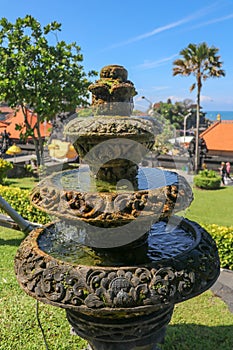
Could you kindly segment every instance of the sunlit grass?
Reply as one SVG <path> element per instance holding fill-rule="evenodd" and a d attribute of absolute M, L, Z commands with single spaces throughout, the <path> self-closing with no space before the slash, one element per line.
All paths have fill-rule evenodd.
<path fill-rule="evenodd" d="M 17 249 L 24 236 L 22 232 L 12 230 L 0 227 L 0 317 L 1 321 L 0 342 L 0 350 L 44 350 L 45 347 L 40 329 L 37 322 L 36 313 L 36 300 L 28 296 L 19 286 L 14 273 L 14 257 Z M 80 350 L 85 348 L 86 342 L 77 336 L 70 336 L 70 327 L 66 319 L 64 310 L 40 303 L 39 310 L 40 319 L 45 333 L 48 344 L 50 350 Z"/>
<path fill-rule="evenodd" d="M 7 178 L 5 179 L 3 184 L 4 186 L 15 187 L 23 189 L 32 189 L 37 184 L 39 180 L 37 178 L 33 177 L 25 177 L 21 178 Z"/>
<path fill-rule="evenodd" d="M 222 300 L 214 296 L 210 290 L 197 297 L 176 305 L 172 319 L 167 329 L 165 345 L 160 347 L 163 350 L 211 350 L 216 349 L 233 350 L 233 340 L 232 336 L 233 326 L 233 314 L 229 312 L 228 308 Z"/>
<path fill-rule="evenodd" d="M 181 213 L 184 216 L 190 219 L 199 223 L 208 224 L 216 224 L 222 226 L 233 226 L 233 186 L 220 187 L 222 188 L 215 190 L 209 190 L 193 189 L 194 199 L 190 207 Z"/>

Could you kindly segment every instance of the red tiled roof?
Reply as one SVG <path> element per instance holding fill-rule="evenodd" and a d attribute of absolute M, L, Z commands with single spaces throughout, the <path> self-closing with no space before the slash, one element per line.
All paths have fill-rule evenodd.
<path fill-rule="evenodd" d="M 233 120 L 225 120 L 223 121 L 218 121 L 213 124 L 203 132 L 200 135 L 200 137 L 203 137 L 207 145 L 207 148 L 210 150 L 229 151 L 233 151 Z"/>
<path fill-rule="evenodd" d="M 10 124 L 6 121 L 0 121 L 0 129 L 5 128 Z"/>
<path fill-rule="evenodd" d="M 11 107 L 7 106 L 0 106 L 0 113 L 7 114 L 15 112 L 14 111 Z"/>
<path fill-rule="evenodd" d="M 15 112 L 17 113 L 9 114 L 8 118 L 1 122 L 9 124 L 5 126 L 7 132 L 10 133 L 10 137 L 14 139 L 20 139 L 20 133 L 25 133 L 26 129 L 24 125 L 24 118 L 23 113 L 21 109 Z M 47 122 L 45 123 L 41 123 L 40 128 L 41 137 L 49 136 L 51 131 L 52 126 L 51 123 Z M 28 115 L 29 125 L 34 126 L 36 122 L 37 118 L 31 111 L 28 111 Z M 24 128 L 20 131 L 15 129 L 16 124 L 22 125 Z"/>

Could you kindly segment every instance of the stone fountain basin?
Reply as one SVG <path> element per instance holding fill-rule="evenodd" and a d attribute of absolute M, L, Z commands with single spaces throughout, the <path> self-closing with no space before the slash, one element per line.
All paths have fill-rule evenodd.
<path fill-rule="evenodd" d="M 99 116 L 84 118 L 79 118 L 79 122 L 75 119 L 69 122 L 64 129 L 64 134 L 70 138 L 78 154 L 83 158 L 89 153 L 92 148 L 98 145 L 98 149 L 102 148 L 101 144 L 106 146 L 105 141 L 112 148 L 111 151 L 114 154 L 118 153 L 119 150 L 115 142 L 117 134 L 117 139 L 123 146 L 130 141 L 133 148 L 130 149 L 129 156 L 135 155 L 134 156 L 135 163 L 139 163 L 145 154 L 153 148 L 155 137 L 159 132 L 156 122 L 153 118 L 149 117 L 126 116 L 112 115 L 103 115 Z M 122 153 L 123 158 L 127 158 L 128 150 L 126 147 Z M 136 143 L 142 147 L 137 148 L 137 152 L 133 149 Z M 112 157 L 114 160 L 115 156 Z"/>
<path fill-rule="evenodd" d="M 101 318 L 119 319 L 125 317 L 134 317 L 160 310 L 173 308 L 174 304 L 188 299 L 197 295 L 210 288 L 219 276 L 219 259 L 215 242 L 207 232 L 196 223 L 179 217 L 173 217 L 169 224 L 169 230 L 165 233 L 170 251 L 170 257 L 153 257 L 153 247 L 149 242 L 150 257 L 138 263 L 133 263 L 133 257 L 130 264 L 123 266 L 91 265 L 67 262 L 54 257 L 42 250 L 44 235 L 52 239 L 54 233 L 50 228 L 53 223 L 42 228 L 38 228 L 31 232 L 27 238 L 23 241 L 18 250 L 15 259 L 15 272 L 19 283 L 26 293 L 42 302 L 63 308 L 79 314 Z M 190 242 L 179 251 L 172 251 L 169 240 L 173 230 L 172 226 L 178 226 L 189 234 Z M 111 248 L 107 252 L 111 254 Z"/>
<path fill-rule="evenodd" d="M 64 171 L 48 177 L 40 182 L 34 189 L 31 196 L 31 202 L 37 208 L 53 216 L 72 222 L 76 222 L 81 221 L 85 223 L 99 227 L 105 227 L 112 228 L 122 226 L 130 223 L 136 220 L 138 225 L 145 225 L 147 230 L 153 222 L 159 221 L 169 217 L 173 214 L 189 207 L 193 199 L 192 190 L 185 178 L 173 172 L 152 168 L 140 168 L 136 186 L 128 181 L 121 180 L 116 184 L 110 184 L 103 181 L 98 181 L 92 178 L 88 166 L 84 166 L 83 168 Z M 145 230 L 141 234 L 145 234 Z"/>

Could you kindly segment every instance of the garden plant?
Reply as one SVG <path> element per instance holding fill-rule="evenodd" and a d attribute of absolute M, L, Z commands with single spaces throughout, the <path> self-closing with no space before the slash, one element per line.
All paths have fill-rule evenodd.
<path fill-rule="evenodd" d="M 204 170 L 199 171 L 199 173 L 198 174 L 194 176 L 194 185 L 199 188 L 212 190 L 217 189 L 219 189 L 221 185 L 221 177 L 213 170 L 204 169 Z"/>

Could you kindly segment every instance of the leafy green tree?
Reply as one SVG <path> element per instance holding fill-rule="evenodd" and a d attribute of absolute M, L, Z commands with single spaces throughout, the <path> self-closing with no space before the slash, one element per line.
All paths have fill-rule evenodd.
<path fill-rule="evenodd" d="M 170 120 L 165 117 L 162 113 L 160 113 L 154 109 L 154 108 L 150 110 L 150 117 L 154 118 L 156 122 L 155 126 L 157 130 L 155 140 L 154 150 L 155 150 L 157 154 L 161 154 L 165 153 L 172 148 L 172 144 L 168 141 L 174 137 L 176 131 L 175 126 L 171 124 Z"/>
<path fill-rule="evenodd" d="M 87 108 L 81 108 L 78 110 L 77 111 L 78 117 L 86 117 L 93 116 L 93 112 L 94 113 L 91 107 Z"/>
<path fill-rule="evenodd" d="M 218 54 L 219 49 L 213 46 L 210 47 L 204 42 L 197 45 L 195 44 L 190 44 L 184 49 L 179 52 L 182 57 L 174 61 L 173 74 L 174 76 L 178 75 L 187 76 L 194 75 L 196 82 L 191 85 L 190 89 L 191 93 L 197 87 L 197 100 L 196 123 L 196 136 L 195 159 L 195 171 L 198 172 L 199 160 L 199 156 L 198 141 L 199 137 L 200 115 L 200 100 L 202 85 L 205 80 L 211 77 L 218 77 L 225 76 L 225 72 L 222 68 L 222 63 Z"/>
<path fill-rule="evenodd" d="M 163 102 L 155 103 L 153 107 L 154 111 L 160 114 L 168 121 L 172 124 L 174 128 L 179 129 L 182 127 L 183 119 L 182 115 L 181 115 L 183 110 L 179 104 L 172 104 L 171 100 L 169 98 L 167 102 Z"/>
<path fill-rule="evenodd" d="M 40 123 L 46 120 L 51 120 L 60 112 L 73 110 L 78 106 L 87 105 L 87 99 L 89 95 L 88 88 L 90 84 L 89 78 L 97 73 L 93 72 L 85 73 L 82 65 L 79 64 L 84 60 L 79 47 L 75 42 L 67 44 L 63 41 L 57 41 L 55 45 L 50 45 L 48 39 L 53 33 L 56 37 L 57 31 L 61 31 L 61 25 L 55 21 L 43 27 L 40 24 L 36 19 L 29 15 L 22 18 L 18 18 L 15 23 L 11 23 L 5 18 L 0 19 L 0 100 L 5 101 L 13 108 L 22 108 L 26 130 L 26 137 L 31 136 L 35 146 L 38 165 L 43 164 L 43 142 L 40 132 Z M 37 121 L 34 126 L 30 125 L 30 110 L 37 116 Z"/>

